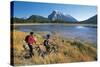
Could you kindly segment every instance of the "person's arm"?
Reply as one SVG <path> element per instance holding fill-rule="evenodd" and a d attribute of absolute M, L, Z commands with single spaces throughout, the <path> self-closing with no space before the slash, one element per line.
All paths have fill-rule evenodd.
<path fill-rule="evenodd" d="M 34 37 L 33 36 L 33 40 L 36 45 L 36 40 L 38 40 Z"/>

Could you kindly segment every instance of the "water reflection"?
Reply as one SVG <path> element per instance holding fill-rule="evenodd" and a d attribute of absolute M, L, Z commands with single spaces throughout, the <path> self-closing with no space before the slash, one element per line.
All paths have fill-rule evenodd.
<path fill-rule="evenodd" d="M 85 29 L 87 27 L 81 26 L 76 26 L 76 28 L 81 29 Z"/>

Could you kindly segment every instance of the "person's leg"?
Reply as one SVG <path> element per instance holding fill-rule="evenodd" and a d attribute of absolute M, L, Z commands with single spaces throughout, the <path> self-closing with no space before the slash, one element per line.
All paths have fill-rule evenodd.
<path fill-rule="evenodd" d="M 32 45 L 28 44 L 30 49 L 30 55 L 32 58 Z"/>

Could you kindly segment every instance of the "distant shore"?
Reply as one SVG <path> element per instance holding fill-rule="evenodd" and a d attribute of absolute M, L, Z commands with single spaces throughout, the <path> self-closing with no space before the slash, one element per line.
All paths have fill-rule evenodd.
<path fill-rule="evenodd" d="M 93 26 L 97 27 L 97 24 L 80 24 L 76 23 L 78 24 L 66 23 L 15 23 L 10 25 L 16 25 L 14 26 L 19 25 L 60 25 L 73 26 Z"/>

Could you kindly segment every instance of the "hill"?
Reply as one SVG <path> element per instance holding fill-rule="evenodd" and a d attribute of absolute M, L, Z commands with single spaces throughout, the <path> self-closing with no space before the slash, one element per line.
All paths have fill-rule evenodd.
<path fill-rule="evenodd" d="M 26 18 L 27 22 L 33 23 L 31 22 L 38 23 L 45 23 L 51 21 L 47 19 L 49 18 L 46 18 L 42 16 L 37 15 L 34 15 L 30 16 L 27 20 Z"/>
<path fill-rule="evenodd" d="M 13 51 L 12 55 L 13 53 L 12 57 L 13 56 L 12 58 L 14 62 L 13 64 L 16 65 L 24 65 L 39 64 L 49 64 L 62 63 L 77 62 L 81 62 L 92 61 L 96 61 L 97 59 L 97 50 L 95 46 L 94 48 L 91 44 L 87 43 L 84 43 L 80 41 L 74 40 L 70 40 L 64 39 L 61 37 L 56 33 L 53 33 L 56 35 L 51 36 L 51 42 L 53 45 L 54 43 L 56 47 L 57 45 L 57 52 L 52 53 L 48 54 L 44 57 L 43 57 L 36 55 L 31 57 L 33 58 L 28 59 L 24 58 L 25 49 L 24 51 L 22 44 L 23 46 L 23 40 L 28 33 L 14 30 L 12 33 L 13 33 L 13 47 L 10 49 L 13 49 L 14 53 Z M 41 44 L 44 39 L 43 36 L 46 35 L 46 32 L 42 32 L 40 33 L 35 33 L 35 35 L 37 38 L 39 42 L 38 41 L 37 46 L 40 42 Z"/>
<path fill-rule="evenodd" d="M 81 23 L 90 24 L 97 24 L 97 15 L 94 16 L 84 21 L 79 22 Z"/>

